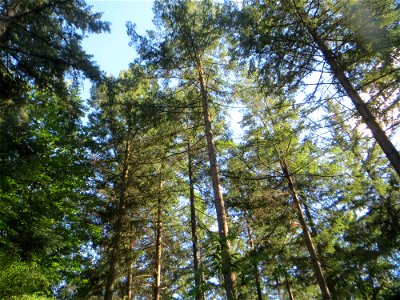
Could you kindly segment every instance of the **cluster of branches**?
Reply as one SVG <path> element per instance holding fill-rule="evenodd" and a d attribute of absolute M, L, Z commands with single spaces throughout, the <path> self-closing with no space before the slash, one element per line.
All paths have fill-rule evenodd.
<path fill-rule="evenodd" d="M 400 157 L 393 141 L 398 137 L 399 83 L 399 4 L 391 0 L 369 1 L 257 1 L 229 2 L 178 0 L 154 2 L 156 30 L 140 37 L 133 23 L 127 23 L 128 35 L 139 56 L 118 78 L 105 77 L 79 45 L 86 32 L 108 31 L 108 25 L 82 1 L 28 1 L 5 1 L 0 8 L 0 208 L 0 298 L 11 299 L 204 299 L 312 299 L 395 299 L 399 296 L 400 196 L 399 189 Z M 95 81 L 90 101 L 85 104 L 77 92 L 81 74 Z M 228 115 L 239 105 L 241 131 L 240 138 L 233 138 Z"/>

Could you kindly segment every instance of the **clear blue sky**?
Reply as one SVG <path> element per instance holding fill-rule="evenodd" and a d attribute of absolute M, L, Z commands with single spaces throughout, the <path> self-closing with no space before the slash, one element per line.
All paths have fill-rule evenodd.
<path fill-rule="evenodd" d="M 83 46 L 87 53 L 93 55 L 93 58 L 101 68 L 108 74 L 117 76 L 121 70 L 127 69 L 129 64 L 135 59 L 135 52 L 133 48 L 128 45 L 130 40 L 126 32 L 126 22 L 131 21 L 137 25 L 137 30 L 140 34 L 144 34 L 146 30 L 153 28 L 152 22 L 153 16 L 152 10 L 153 0 L 98 0 L 96 1 L 85 1 L 92 6 L 92 11 L 97 12 L 103 12 L 102 20 L 111 22 L 111 33 L 106 33 L 98 35 L 93 34 L 84 40 Z"/>

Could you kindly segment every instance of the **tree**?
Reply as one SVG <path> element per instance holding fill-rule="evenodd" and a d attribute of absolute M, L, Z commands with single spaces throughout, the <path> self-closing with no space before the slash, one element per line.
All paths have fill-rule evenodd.
<path fill-rule="evenodd" d="M 132 219 L 138 217 L 133 215 L 133 209 L 137 207 L 143 195 L 142 189 L 152 189 L 140 176 L 147 177 L 156 170 L 149 164 L 141 168 L 138 167 L 143 159 L 153 160 L 152 148 L 146 149 L 154 145 L 142 144 L 140 140 L 146 137 L 152 137 L 152 116 L 148 114 L 148 108 L 152 106 L 153 98 L 158 86 L 145 78 L 144 70 L 138 66 L 133 66 L 131 70 L 125 72 L 116 80 L 112 79 L 97 88 L 93 95 L 93 103 L 98 109 L 91 115 L 91 134 L 94 142 L 93 153 L 97 157 L 93 164 L 99 179 L 98 188 L 109 203 L 110 207 L 99 207 L 106 210 L 103 222 L 109 226 L 106 237 L 111 239 L 107 246 L 106 254 L 108 266 L 106 274 L 105 294 L 103 299 L 112 299 L 117 280 L 120 276 L 122 264 L 127 259 L 123 253 L 134 240 L 132 234 Z M 131 264 L 131 260 L 128 255 L 129 267 Z M 123 270 L 124 273 L 129 270 Z"/>
<path fill-rule="evenodd" d="M 84 147 L 85 139 L 80 129 L 80 118 L 82 114 L 82 104 L 75 89 L 70 89 L 70 95 L 67 99 L 31 90 L 23 108 L 18 108 L 11 103 L 0 111 L 0 158 L 1 162 L 0 173 L 0 201 L 2 208 L 0 219 L 1 234 L 0 239 L 0 255 L 9 257 L 6 268 L 11 274 L 21 270 L 20 276 L 24 277 L 27 270 L 37 275 L 37 286 L 34 280 L 31 286 L 21 282 L 21 287 L 30 286 L 26 293 L 39 292 L 50 295 L 52 287 L 64 278 L 66 284 L 81 286 L 84 282 L 73 278 L 77 271 L 77 266 L 87 266 L 87 259 L 79 253 L 81 248 L 91 241 L 94 228 L 87 227 L 88 218 L 87 214 L 92 208 L 93 198 L 90 194 L 90 186 L 87 181 L 90 175 Z M 14 292 L 6 296 L 22 296 L 21 289 L 15 288 Z M 44 289 L 30 290 L 34 286 Z M 64 288 L 60 284 L 59 291 Z"/>
<path fill-rule="evenodd" d="M 180 77 L 193 82 L 197 85 L 201 99 L 210 166 L 214 197 L 214 202 L 216 210 L 222 254 L 222 269 L 227 299 L 237 299 L 236 276 L 232 268 L 232 263 L 226 212 L 220 181 L 220 177 L 218 169 L 217 156 L 212 128 L 212 119 L 209 106 L 210 98 L 207 81 L 208 75 L 217 71 L 210 62 L 210 56 L 221 38 L 222 33 L 216 19 L 219 13 L 220 7 L 208 1 L 197 2 L 187 1 L 174 1 L 168 2 L 160 1 L 155 3 L 156 23 L 163 35 L 154 43 L 149 40 L 137 35 L 132 24 L 128 28 L 128 32 L 131 36 L 133 43 L 137 45 L 137 49 L 143 60 L 162 68 L 167 72 L 176 72 Z M 149 37 L 156 38 L 154 31 Z"/>
<path fill-rule="evenodd" d="M 398 50 L 398 6 L 395 1 L 372 1 L 368 2 L 338 1 L 304 1 L 300 3 L 290 0 L 277 3 L 273 2 L 263 3 L 247 1 L 238 19 L 240 51 L 247 61 L 247 54 L 252 54 L 263 71 L 263 79 L 267 86 L 281 89 L 286 86 L 288 90 L 294 91 L 305 76 L 317 71 L 328 74 L 324 78 L 332 77 L 338 93 L 349 98 L 353 102 L 355 109 L 371 132 L 396 172 L 400 175 L 400 155 L 377 120 L 377 116 L 397 106 L 397 93 L 392 81 L 393 76 L 398 77 L 397 56 Z M 363 93 L 369 95 L 370 107 L 375 100 L 387 102 L 383 111 L 374 113 L 362 97 Z M 317 86 L 324 85 L 318 81 Z"/>
<path fill-rule="evenodd" d="M 80 73 L 91 79 L 96 80 L 100 79 L 101 73 L 99 69 L 81 47 L 82 40 L 87 33 L 98 33 L 109 30 L 109 24 L 100 20 L 101 14 L 92 12 L 90 8 L 84 1 L 76 0 L 59 0 L 33 1 L 29 0 L 23 1 L 11 0 L 13 1 L 3 1 L 0 7 L 0 67 L 1 105 L 5 101 L 10 100 L 18 104 L 22 103 L 21 90 L 26 92 L 26 85 L 38 88 L 51 90 L 60 96 L 67 93 L 66 77 L 73 79 L 78 79 Z"/>
<path fill-rule="evenodd" d="M 306 199 L 300 197 L 296 184 L 296 173 L 300 170 L 309 169 L 311 164 L 318 163 L 309 158 L 307 162 L 302 153 L 310 150 L 310 143 L 306 140 L 303 144 L 298 141 L 303 126 L 302 122 L 296 119 L 300 111 L 294 108 L 294 101 L 287 100 L 283 98 L 276 100 L 271 99 L 256 93 L 257 89 L 257 85 L 252 90 L 251 98 L 244 94 L 244 102 L 249 106 L 249 111 L 244 117 L 248 132 L 245 138 L 250 147 L 254 145 L 255 149 L 248 152 L 255 152 L 254 156 L 259 159 L 254 171 L 262 173 L 266 172 L 264 165 L 268 162 L 268 167 L 276 172 L 276 176 L 280 176 L 285 179 L 288 188 L 287 190 L 293 201 L 292 207 L 300 224 L 304 239 L 321 292 L 323 299 L 332 299 L 329 290 L 321 261 L 319 256 L 303 211 L 303 206 L 302 201 L 306 203 Z M 265 155 L 264 151 L 269 151 L 269 157 Z M 269 146 L 269 150 L 261 149 Z M 262 157 L 267 161 L 263 161 Z"/>
<path fill-rule="evenodd" d="M 330 159 L 330 164 L 338 167 L 338 173 L 347 174 L 338 177 L 320 193 L 315 196 L 333 200 L 326 207 L 331 225 L 326 229 L 336 241 L 333 245 L 334 251 L 330 257 L 329 262 L 334 274 L 333 279 L 336 283 L 354 281 L 353 287 L 336 284 L 338 298 L 343 298 L 350 293 L 354 295 L 358 294 L 362 297 L 378 297 L 390 290 L 388 282 L 396 282 L 397 278 L 392 271 L 396 268 L 392 263 L 393 258 L 397 256 L 399 221 L 395 216 L 399 206 L 393 200 L 397 197 L 393 192 L 397 185 L 396 180 L 396 173 L 385 164 L 379 157 L 379 150 L 372 139 L 362 130 L 362 124 L 354 123 L 350 120 L 346 120 L 346 115 L 340 111 L 340 105 L 328 101 L 327 110 L 334 118 L 328 119 L 330 139 L 327 146 L 334 155 Z M 342 227 L 342 233 L 339 238 L 333 237 L 339 233 L 334 233 L 337 227 Z M 330 245 L 326 237 L 321 242 L 326 245 Z M 350 258 L 343 261 L 342 257 Z"/>

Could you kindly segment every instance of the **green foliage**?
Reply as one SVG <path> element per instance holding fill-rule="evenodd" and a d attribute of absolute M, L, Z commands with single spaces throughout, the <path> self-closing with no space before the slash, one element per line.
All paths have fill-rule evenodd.
<path fill-rule="evenodd" d="M 330 48 L 351 81 L 367 99 L 369 107 L 392 136 L 397 137 L 399 29 L 399 4 L 394 1 L 245 1 L 241 7 L 232 2 L 222 4 L 209 1 L 155 1 L 154 11 L 157 29 L 143 38 L 136 33 L 134 25 L 128 24 L 128 33 L 141 57 L 117 78 L 101 78 L 101 73 L 80 46 L 85 34 L 108 30 L 108 25 L 82 1 L 8 1 L 0 7 L 0 271 L 0 299 L 101 299 L 112 268 L 113 294 L 115 298 L 127 297 L 129 275 L 133 278 L 130 288 L 135 297 L 150 298 L 154 274 L 156 227 L 162 226 L 162 282 L 161 295 L 163 299 L 191 299 L 195 297 L 188 198 L 188 159 L 193 171 L 200 269 L 204 282 L 202 291 L 206 298 L 223 298 L 222 244 L 211 213 L 212 196 L 203 127 L 202 103 L 198 71 L 203 71 L 221 174 L 221 180 L 229 216 L 232 269 L 238 274 L 239 299 L 256 298 L 257 280 L 264 297 L 280 297 L 290 289 L 296 299 L 318 298 L 319 294 L 298 217 L 286 180 L 292 178 L 303 206 L 303 211 L 331 292 L 338 299 L 397 299 L 399 294 L 400 205 L 399 178 L 387 165 L 380 150 L 352 110 L 348 109 L 342 88 L 337 85 L 315 42 L 310 26 Z M 230 140 L 225 107 L 239 99 L 243 109 L 243 137 L 237 144 Z M 83 126 L 84 109 L 76 85 L 81 74 L 94 79 L 103 79 L 93 90 L 87 126 Z M 313 78 L 319 77 L 315 87 L 302 89 Z M 290 175 L 283 172 L 282 162 L 288 166 Z"/>
<path fill-rule="evenodd" d="M 14 257 L 8 253 L 0 253 L 0 261 L 2 268 L 0 271 L 0 299 L 51 299 L 46 297 L 50 292 L 51 283 L 46 270 L 41 267 L 35 262 L 24 262 Z"/>
<path fill-rule="evenodd" d="M 87 33 L 98 33 L 109 30 L 108 24 L 100 20 L 101 14 L 92 12 L 89 6 L 83 1 L 76 0 L 72 1 L 37 1 L 27 0 L 25 1 L 8 1 L 1 5 L 0 10 L 0 57 L 1 65 L 0 70 L 1 102 L 11 99 L 11 101 L 17 102 L 20 88 L 27 84 L 39 88 L 44 88 L 55 91 L 59 94 L 65 95 L 67 91 L 66 76 L 71 76 L 76 78 L 81 71 L 90 79 L 100 79 L 99 69 L 81 47 L 82 40 Z"/>

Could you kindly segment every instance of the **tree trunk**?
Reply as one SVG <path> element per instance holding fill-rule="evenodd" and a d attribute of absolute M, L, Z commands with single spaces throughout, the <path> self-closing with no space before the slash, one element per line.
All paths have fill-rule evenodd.
<path fill-rule="evenodd" d="M 293 294 L 291 290 L 290 284 L 287 277 L 287 274 L 285 274 L 285 283 L 288 295 L 289 300 L 294 300 L 294 298 Z"/>
<path fill-rule="evenodd" d="M 197 62 L 197 66 L 200 86 L 205 127 L 205 132 L 207 143 L 213 189 L 215 206 L 217 215 L 218 229 L 221 247 L 222 269 L 227 300 L 237 299 L 236 273 L 233 272 L 231 264 L 230 243 L 228 239 L 228 228 L 225 205 L 220 184 L 220 180 L 216 155 L 216 149 L 215 147 L 211 124 L 211 117 L 208 104 L 208 100 L 207 89 L 203 71 L 203 67 L 200 58 Z"/>
<path fill-rule="evenodd" d="M 298 18 L 306 27 L 318 48 L 324 56 L 325 60 L 333 71 L 335 77 L 355 106 L 362 119 L 372 133 L 373 136 L 378 143 L 388 159 L 390 163 L 400 177 L 400 154 L 387 136 L 385 132 L 378 123 L 366 104 L 362 99 L 347 76 L 344 69 L 333 52 L 325 43 L 307 16 L 296 7 Z"/>
<path fill-rule="evenodd" d="M 117 273 L 118 247 L 120 246 L 123 223 L 124 216 L 126 203 L 126 191 L 129 172 L 128 164 L 131 151 L 130 146 L 129 140 L 127 139 L 125 143 L 125 148 L 124 157 L 123 168 L 121 176 L 121 182 L 119 199 L 117 209 L 117 216 L 116 223 L 114 229 L 114 234 L 112 239 L 111 248 L 112 246 L 110 257 L 109 265 L 109 269 L 107 277 L 104 298 L 104 300 L 112 300 L 114 291 L 114 283 Z M 128 137 L 130 136 L 130 129 L 128 129 Z"/>
<path fill-rule="evenodd" d="M 133 266 L 133 263 L 130 263 L 129 266 L 127 280 L 127 300 L 131 300 L 133 295 L 132 291 L 133 279 L 133 274 L 132 270 Z M 130 248 L 133 249 L 133 248 L 134 247 Z"/>
<path fill-rule="evenodd" d="M 161 265 L 162 243 L 162 207 L 161 198 L 162 182 L 160 178 L 160 193 L 158 197 L 157 208 L 156 233 L 156 244 L 154 264 L 155 269 L 154 270 L 153 298 L 155 300 L 160 300 L 161 282 Z"/>
<path fill-rule="evenodd" d="M 294 202 L 305 240 L 306 245 L 308 250 L 317 280 L 321 291 L 322 297 L 325 300 L 332 300 L 331 295 L 328 287 L 326 281 L 317 253 L 313 244 L 312 238 L 304 217 L 301 206 L 300 200 L 296 191 L 293 181 L 292 177 L 289 172 L 286 162 L 284 158 L 280 158 L 280 162 L 282 170 L 286 179 L 288 183 L 289 190 Z"/>
<path fill-rule="evenodd" d="M 277 277 L 275 278 L 278 294 L 278 299 L 280 300 L 282 299 L 280 285 L 279 278 Z"/>
<path fill-rule="evenodd" d="M 313 237 L 314 239 L 317 234 L 316 228 L 314 222 L 313 223 L 313 218 L 309 208 L 307 204 L 303 201 L 303 205 L 306 215 L 308 222 L 309 222 L 311 231 L 310 232 L 312 239 Z M 337 300 L 336 290 L 334 282 L 330 276 L 328 275 L 330 274 L 325 274 L 325 277 L 329 291 L 330 291 L 332 300 Z M 323 251 L 321 245 L 318 243 L 316 243 L 317 253 L 319 254 L 319 258 L 321 263 L 321 266 L 324 272 L 326 271 L 326 264 L 322 256 Z"/>
<path fill-rule="evenodd" d="M 254 262 L 253 267 L 253 274 L 255 282 L 257 293 L 257 298 L 258 300 L 262 300 L 263 299 L 262 295 L 262 291 L 260 281 L 260 276 L 257 264 L 258 263 Z M 251 249 L 252 250 L 256 249 L 255 248 L 253 239 L 250 227 L 246 217 L 245 216 L 244 222 L 245 220 L 245 226 L 247 229 L 248 236 L 249 238 L 249 242 L 248 242 Z"/>
<path fill-rule="evenodd" d="M 193 262 L 193 266 L 195 286 L 195 300 L 202 300 L 202 295 L 203 287 L 202 289 L 201 271 L 199 265 L 200 257 L 199 259 L 198 240 L 196 229 L 197 230 L 196 214 L 195 205 L 194 182 L 192 164 L 192 156 L 190 142 L 188 142 L 188 169 L 190 197 L 190 208 L 191 224 L 192 240 Z"/>
<path fill-rule="evenodd" d="M 133 282 L 133 267 L 134 261 L 133 263 L 133 258 L 129 257 L 128 264 L 127 286 L 127 300 L 132 300 L 133 294 L 132 290 Z M 130 228 L 129 232 L 132 236 L 130 238 L 129 248 L 131 253 L 129 254 L 132 254 L 134 249 L 135 243 L 135 241 L 132 234 L 133 234 L 132 229 L 132 224 L 130 224 Z"/>

